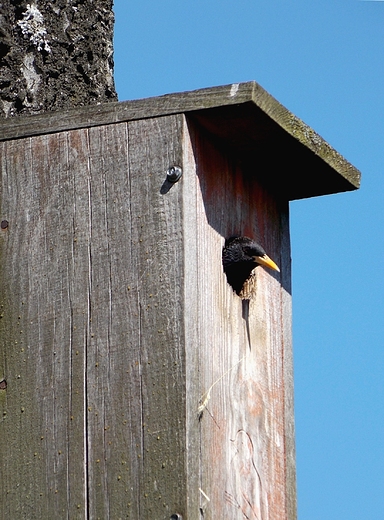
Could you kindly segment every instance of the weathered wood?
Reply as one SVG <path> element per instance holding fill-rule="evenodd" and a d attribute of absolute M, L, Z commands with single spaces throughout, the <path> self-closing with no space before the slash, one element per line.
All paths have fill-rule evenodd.
<path fill-rule="evenodd" d="M 89 204 L 84 195 L 87 183 L 83 175 L 76 175 L 82 160 L 79 156 L 73 161 L 76 148 L 75 135 L 70 145 L 66 135 L 60 134 L 12 142 L 1 144 L 2 179 L 1 202 L 1 218 L 9 221 L 9 226 L 0 233 L 2 266 L 0 271 L 1 307 L 0 333 L 2 362 L 1 371 L 8 384 L 2 396 L 3 413 L 1 428 L 0 456 L 2 471 L 1 516 L 5 518 L 50 518 L 55 510 L 57 515 L 79 518 L 86 501 L 84 424 L 84 376 L 88 321 L 88 234 L 83 224 L 88 221 Z M 77 236 L 78 244 L 73 243 Z"/>
<path fill-rule="evenodd" d="M 239 84 L 235 94 L 230 95 L 231 86 L 225 86 L 173 94 L 169 94 L 157 97 L 121 102 L 112 102 L 95 106 L 81 107 L 64 111 L 53 112 L 32 116 L 4 121 L 0 120 L 0 140 L 9 139 L 73 129 L 84 128 L 121 122 L 174 114 L 226 105 L 242 103 L 252 101 L 254 82 Z"/>
<path fill-rule="evenodd" d="M 181 186 L 164 189 L 165 172 L 168 167 L 182 162 L 182 116 L 166 117 L 1 143 L 2 185 L 2 205 L 0 218 L 10 221 L 0 236 L 3 265 L 1 271 L 2 316 L 0 320 L 1 374 L 7 382 L 7 390 L 0 390 L 3 414 L 0 459 L 6 479 L 2 479 L 1 517 L 51 518 L 53 514 L 73 518 L 168 518 L 176 511 L 187 515 L 187 507 L 197 510 L 198 492 L 189 497 L 186 461 L 186 367 L 184 337 L 184 284 L 183 208 Z"/>
<path fill-rule="evenodd" d="M 284 198 L 290 200 L 357 189 L 360 183 L 360 172 L 355 168 L 308 126 L 284 107 L 255 82 L 244 83 L 162 96 L 148 99 L 101 105 L 22 118 L 16 120 L 0 122 L 0 140 L 116 123 L 190 112 L 212 133 L 221 139 L 251 167 L 257 162 L 260 174 L 275 187 L 279 187 Z"/>
<path fill-rule="evenodd" d="M 186 174 L 183 180 L 188 216 L 185 220 L 188 251 L 192 253 L 191 262 L 186 273 L 186 294 L 191 294 L 191 306 L 186 307 L 188 326 L 186 349 L 191 357 L 198 351 L 200 397 L 206 405 L 201 418 L 201 445 L 196 454 L 200 459 L 200 499 L 205 518 L 296 519 L 292 386 L 292 373 L 290 295 L 290 257 L 287 201 L 280 201 L 261 186 L 256 177 L 243 170 L 237 159 L 204 138 L 201 130 L 190 124 L 191 139 L 186 133 Z M 281 267 L 280 275 L 258 268 L 256 295 L 247 308 L 227 283 L 221 265 L 221 251 L 226 237 L 234 234 L 247 235 L 258 239 Z"/>
<path fill-rule="evenodd" d="M 167 168 L 181 160 L 180 115 L 158 119 L 98 128 L 90 130 L 92 231 L 91 250 L 92 265 L 91 290 L 91 341 L 88 353 L 87 385 L 88 389 L 89 498 L 91 518 L 169 518 L 176 510 L 185 510 L 186 495 L 185 472 L 185 365 L 183 321 L 182 290 L 183 251 L 181 229 L 180 192 L 172 189 L 165 196 L 160 193 Z"/>

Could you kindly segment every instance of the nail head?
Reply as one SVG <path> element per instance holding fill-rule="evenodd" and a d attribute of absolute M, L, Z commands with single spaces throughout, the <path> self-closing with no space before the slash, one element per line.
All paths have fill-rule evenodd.
<path fill-rule="evenodd" d="M 182 168 L 178 166 L 172 166 L 167 169 L 167 180 L 173 183 L 177 182 L 181 177 L 182 175 Z"/>

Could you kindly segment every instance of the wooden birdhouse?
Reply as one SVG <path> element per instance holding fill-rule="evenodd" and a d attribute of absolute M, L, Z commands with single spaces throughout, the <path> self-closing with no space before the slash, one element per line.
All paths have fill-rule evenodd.
<path fill-rule="evenodd" d="M 2 471 L 0 509 L 2 518 L 118 518 L 166 520 L 235 519 L 292 520 L 296 518 L 291 317 L 291 285 L 288 205 L 290 200 L 357 189 L 361 174 L 322 139 L 254 82 L 134 101 L 110 104 L 8 120 L 0 123 L 1 192 L 0 228 L 0 377 L 1 427 L 0 456 Z M 255 239 L 281 270 L 254 269 L 252 291 L 243 299 L 229 286 L 221 260 L 226 238 L 236 235 Z"/>

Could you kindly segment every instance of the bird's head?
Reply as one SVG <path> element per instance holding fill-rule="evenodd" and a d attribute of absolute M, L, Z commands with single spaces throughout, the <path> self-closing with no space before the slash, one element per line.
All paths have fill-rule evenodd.
<path fill-rule="evenodd" d="M 247 237 L 232 237 L 226 240 L 222 255 L 223 267 L 227 277 L 228 282 L 240 296 L 245 282 L 251 275 L 253 269 L 259 265 L 272 269 L 279 272 L 279 268 L 273 260 L 268 256 L 263 248 L 255 241 Z"/>
<path fill-rule="evenodd" d="M 253 263 L 255 268 L 258 265 L 268 267 L 279 272 L 280 270 L 274 261 L 268 256 L 263 248 L 255 241 L 247 237 L 235 237 L 227 239 L 223 251 L 223 261 L 224 269 L 230 265 L 242 263 Z"/>

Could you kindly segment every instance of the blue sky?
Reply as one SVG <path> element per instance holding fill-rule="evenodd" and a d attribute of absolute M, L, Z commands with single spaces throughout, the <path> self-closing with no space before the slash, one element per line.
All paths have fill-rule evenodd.
<path fill-rule="evenodd" d="M 251 80 L 255 80 L 291 111 L 306 122 L 362 172 L 362 188 L 356 192 L 296 201 L 291 204 L 291 233 L 293 264 L 294 347 L 298 501 L 299 520 L 384 520 L 384 276 L 383 272 L 384 258 L 384 1 L 330 0 L 315 1 L 199 0 L 189 3 L 174 0 L 130 2 L 115 0 L 115 78 L 120 101 Z"/>

